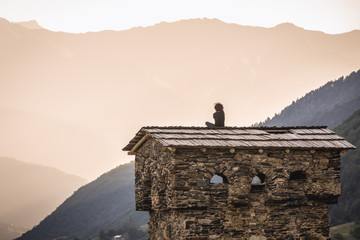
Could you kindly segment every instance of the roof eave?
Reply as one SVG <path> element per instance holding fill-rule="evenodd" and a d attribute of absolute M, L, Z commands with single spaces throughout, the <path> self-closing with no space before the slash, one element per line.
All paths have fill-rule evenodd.
<path fill-rule="evenodd" d="M 141 128 L 136 134 L 122 150 L 125 151 L 132 151 L 132 150 L 138 143 L 141 139 L 143 139 L 144 136 L 148 134 L 148 132 L 143 128 Z"/>
<path fill-rule="evenodd" d="M 164 145 L 165 147 L 169 147 L 179 149 L 194 149 L 198 148 L 217 149 L 230 149 L 232 148 L 240 150 L 253 150 L 264 149 L 262 150 L 269 149 L 277 149 L 282 150 L 286 149 L 295 150 L 336 150 L 340 151 L 345 150 L 352 150 L 357 148 L 355 147 L 342 147 L 344 148 L 336 147 L 279 147 L 259 146 L 251 146 L 247 147 L 243 146 L 202 146 L 189 146 L 169 145 Z"/>

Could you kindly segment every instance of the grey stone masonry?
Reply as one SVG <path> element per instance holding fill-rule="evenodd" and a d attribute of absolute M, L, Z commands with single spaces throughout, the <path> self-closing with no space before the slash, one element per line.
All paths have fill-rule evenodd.
<path fill-rule="evenodd" d="M 225 146 L 189 146 L 177 145 L 165 146 L 156 136 L 150 134 L 143 128 L 125 149 L 136 155 L 135 162 L 135 176 L 136 210 L 150 212 L 150 228 L 149 239 L 189 240 L 242 239 L 260 240 L 269 239 L 329 239 L 328 209 L 327 204 L 336 203 L 340 192 L 340 153 L 354 147 L 348 143 L 342 147 L 318 147 L 314 146 L 296 147 L 251 146 L 247 147 Z M 271 128 L 271 134 L 289 134 L 289 128 L 278 128 L 281 133 L 275 132 L 276 128 Z M 203 139 L 208 137 L 205 129 L 201 129 Z M 266 131 L 266 129 L 245 128 L 252 130 Z M 177 134 L 195 134 L 190 131 Z M 160 128 L 178 130 L 183 128 Z"/>

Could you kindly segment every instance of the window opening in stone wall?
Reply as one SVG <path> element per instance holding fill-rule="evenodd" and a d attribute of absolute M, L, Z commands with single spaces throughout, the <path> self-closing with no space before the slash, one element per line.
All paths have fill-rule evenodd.
<path fill-rule="evenodd" d="M 290 176 L 289 180 L 305 180 L 306 178 L 306 173 L 302 171 L 294 171 L 296 172 L 292 172 Z"/>
<path fill-rule="evenodd" d="M 264 184 L 265 179 L 265 175 L 263 174 L 257 174 L 259 175 L 255 175 L 252 180 L 251 183 L 251 185 L 257 185 Z"/>
<path fill-rule="evenodd" d="M 251 192 L 261 191 L 264 189 L 265 183 L 264 185 L 265 179 L 265 175 L 263 174 L 258 174 L 254 176 L 251 182 Z"/>
<path fill-rule="evenodd" d="M 210 183 L 214 184 L 217 183 L 227 183 L 227 181 L 225 177 L 220 174 L 213 174 L 215 175 L 211 178 Z"/>

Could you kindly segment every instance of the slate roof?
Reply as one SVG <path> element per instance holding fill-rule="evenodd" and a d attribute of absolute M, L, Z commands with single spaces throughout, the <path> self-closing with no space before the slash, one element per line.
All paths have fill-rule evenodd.
<path fill-rule="evenodd" d="M 328 129 L 324 126 L 312 127 L 302 127 L 299 126 L 295 127 L 228 127 L 218 128 L 196 127 L 145 127 L 141 128 L 134 138 L 122 150 L 135 152 L 146 139 L 150 138 L 154 138 L 164 146 L 177 148 L 182 147 L 186 148 L 199 147 L 203 147 L 220 148 L 224 147 L 243 148 L 275 148 L 308 149 L 354 149 L 355 147 L 343 138 L 335 134 L 332 130 Z"/>

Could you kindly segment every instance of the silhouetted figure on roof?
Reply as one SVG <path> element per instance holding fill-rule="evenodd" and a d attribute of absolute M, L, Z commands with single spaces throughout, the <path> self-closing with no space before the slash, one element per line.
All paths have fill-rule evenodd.
<path fill-rule="evenodd" d="M 207 127 L 224 127 L 225 118 L 225 114 L 223 110 L 224 108 L 222 104 L 220 103 L 216 103 L 214 107 L 216 111 L 213 115 L 214 121 L 215 119 L 215 124 L 208 122 L 205 123 Z"/>

